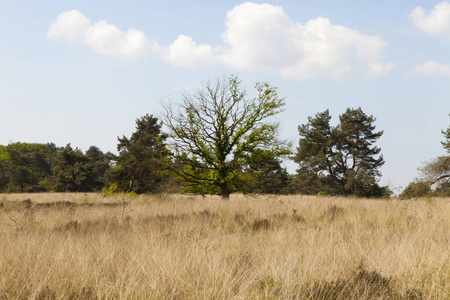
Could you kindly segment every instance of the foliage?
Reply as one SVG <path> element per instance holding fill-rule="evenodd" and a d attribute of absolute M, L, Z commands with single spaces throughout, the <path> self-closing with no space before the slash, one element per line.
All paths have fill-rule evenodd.
<path fill-rule="evenodd" d="M 445 138 L 445 142 L 441 142 L 444 148 L 447 152 L 447 155 L 440 156 L 429 161 L 424 163 L 424 165 L 419 170 L 421 174 L 420 182 L 433 188 L 433 195 L 440 196 L 450 196 L 450 125 L 446 131 L 442 131 Z"/>
<path fill-rule="evenodd" d="M 110 161 L 109 157 L 112 155 L 110 153 L 104 154 L 98 147 L 92 146 L 86 151 L 85 155 L 89 160 L 89 162 L 92 167 L 92 171 L 94 176 L 93 187 L 95 191 L 101 190 L 107 183 L 107 174 L 110 167 Z"/>
<path fill-rule="evenodd" d="M 444 184 L 450 180 L 450 155 L 448 156 L 440 156 L 429 161 L 424 163 L 424 165 L 419 170 L 421 173 L 421 181 L 431 186 L 436 185 L 437 189 L 442 184 Z"/>
<path fill-rule="evenodd" d="M 124 195 L 127 197 L 134 197 L 138 196 L 138 194 L 132 191 L 125 194 L 125 192 L 119 190 L 119 189 L 116 183 L 114 183 L 110 185 L 109 188 L 105 187 L 103 187 L 101 194 L 103 196 L 107 196 Z"/>
<path fill-rule="evenodd" d="M 18 142 L 4 146 L 0 144 L 0 191 L 7 192 L 41 192 L 53 190 L 60 191 L 93 191 L 100 190 L 104 184 L 103 176 L 109 168 L 109 163 L 105 155 L 101 150 L 96 147 L 92 147 L 84 154 L 78 149 L 72 149 L 70 144 L 60 149 L 53 144 L 24 143 Z"/>
<path fill-rule="evenodd" d="M 254 156 L 257 156 L 245 171 L 243 175 L 244 179 L 244 184 L 238 189 L 245 193 L 272 194 L 288 194 L 292 193 L 292 176 L 288 174 L 287 170 L 281 166 L 281 160 L 272 158 L 264 160 L 264 155 L 259 155 L 259 153 Z"/>
<path fill-rule="evenodd" d="M 12 143 L 6 146 L 0 146 L 0 190 L 14 192 L 26 192 L 46 191 L 48 188 L 41 183 L 45 182 L 51 175 L 51 167 L 49 163 L 46 159 L 47 153 L 53 144 L 22 143 L 18 142 L 16 143 Z"/>
<path fill-rule="evenodd" d="M 168 157 L 168 151 L 165 145 L 166 135 L 161 132 L 161 124 L 156 117 L 148 114 L 136 120 L 136 131 L 128 138 L 124 136 L 118 139 L 119 142 L 117 148 L 119 152 L 119 156 L 111 156 L 116 163 L 116 167 L 112 169 L 111 176 L 111 180 L 116 183 L 120 191 L 132 191 L 138 193 L 152 193 L 160 191 L 169 179 L 167 171 Z"/>
<path fill-rule="evenodd" d="M 443 136 L 444 134 L 445 140 L 446 141 L 441 142 L 441 143 L 446 151 L 450 154 L 450 126 L 445 130 L 447 131 L 442 131 Z"/>
<path fill-rule="evenodd" d="M 381 174 L 379 169 L 384 163 L 383 157 L 380 153 L 381 149 L 373 145 L 382 136 L 383 131 L 375 132 L 375 118 L 364 113 L 361 108 L 355 109 L 348 108 L 345 113 L 339 116 L 339 124 L 334 127 L 330 125 L 331 117 L 328 110 L 317 114 L 313 117 L 308 117 L 308 123 L 299 126 L 300 142 L 293 160 L 299 164 L 297 172 L 297 190 L 304 193 L 316 194 L 321 191 L 331 194 L 351 195 L 367 197 L 379 196 L 389 193 L 387 187 L 380 187 L 377 182 Z"/>
<path fill-rule="evenodd" d="M 53 169 L 54 175 L 54 190 L 58 192 L 88 192 L 93 190 L 96 186 L 93 168 L 88 157 L 81 152 L 78 148 L 74 149 L 68 144 L 58 152 L 55 165 Z"/>
<path fill-rule="evenodd" d="M 232 75 L 228 80 L 218 80 L 214 83 L 208 82 L 200 89 L 192 93 L 186 93 L 177 109 L 171 105 L 164 106 L 164 123 L 170 130 L 172 141 L 171 147 L 177 167 L 172 170 L 184 180 L 185 184 L 192 190 L 201 193 L 219 193 L 224 198 L 228 198 L 230 193 L 236 190 L 242 182 L 241 174 L 244 168 L 248 167 L 254 160 L 264 156 L 264 160 L 276 159 L 289 154 L 289 144 L 279 139 L 279 124 L 270 118 L 281 112 L 285 104 L 284 99 L 278 96 L 277 88 L 272 87 L 267 83 L 256 83 L 257 98 L 249 98 L 237 77 Z"/>
<path fill-rule="evenodd" d="M 430 186 L 427 184 L 423 182 L 417 181 L 413 181 L 415 182 L 410 182 L 405 188 L 399 196 L 402 199 L 406 199 L 417 198 L 421 197 L 430 196 L 432 192 Z"/>

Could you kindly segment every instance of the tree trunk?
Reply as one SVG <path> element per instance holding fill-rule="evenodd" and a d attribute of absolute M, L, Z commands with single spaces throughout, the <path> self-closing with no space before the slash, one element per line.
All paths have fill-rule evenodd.
<path fill-rule="evenodd" d="M 220 188 L 221 196 L 222 200 L 229 200 L 229 195 L 230 195 L 228 190 L 228 186 L 227 182 L 225 182 L 220 184 Z"/>

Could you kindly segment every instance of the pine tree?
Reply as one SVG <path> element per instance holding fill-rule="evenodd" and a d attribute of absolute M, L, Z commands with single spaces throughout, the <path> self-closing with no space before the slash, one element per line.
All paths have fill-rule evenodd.
<path fill-rule="evenodd" d="M 324 192 L 334 194 L 366 196 L 380 196 L 389 192 L 387 188 L 378 186 L 378 179 L 381 175 L 379 169 L 384 163 L 383 157 L 380 153 L 381 149 L 373 145 L 382 136 L 383 131 L 376 132 L 373 124 L 376 119 L 372 116 L 366 115 L 361 108 L 355 109 L 349 109 L 339 117 L 339 124 L 334 127 L 330 125 L 331 117 L 328 110 L 317 114 L 313 117 L 308 117 L 308 123 L 299 126 L 300 141 L 294 161 L 299 164 L 297 184 L 303 184 L 303 186 L 298 186 L 296 190 L 314 192 Z M 318 189 L 311 191 L 311 184 Z"/>
<path fill-rule="evenodd" d="M 130 139 L 124 136 L 118 139 L 119 142 L 117 148 L 119 152 L 119 156 L 113 156 L 116 165 L 112 173 L 113 180 L 117 183 L 119 188 L 123 191 L 132 191 L 138 193 L 152 193 L 160 191 L 168 179 L 168 172 L 167 168 L 168 160 L 168 152 L 165 146 L 165 141 L 167 137 L 161 130 L 161 124 L 156 117 L 148 114 L 136 120 L 136 131 L 132 133 Z"/>
<path fill-rule="evenodd" d="M 89 159 L 80 149 L 77 148 L 73 149 L 69 144 L 58 151 L 53 169 L 54 190 L 60 192 L 88 192 L 93 191 L 95 184 L 95 176 L 91 165 Z"/>

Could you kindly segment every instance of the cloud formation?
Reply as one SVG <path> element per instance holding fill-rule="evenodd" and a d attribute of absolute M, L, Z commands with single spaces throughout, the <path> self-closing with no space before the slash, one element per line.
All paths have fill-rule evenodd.
<path fill-rule="evenodd" d="M 137 57 L 142 56 L 159 51 L 159 43 L 148 40 L 143 32 L 135 29 L 130 29 L 126 32 L 122 31 L 115 26 L 108 23 L 104 20 L 92 24 L 87 17 L 77 10 L 70 10 L 59 15 L 48 31 L 47 38 L 54 40 L 65 40 L 72 43 L 77 42 L 81 42 L 90 47 L 98 54 L 113 56 L 132 57 Z"/>
<path fill-rule="evenodd" d="M 214 56 L 212 48 L 210 45 L 197 45 L 193 39 L 187 36 L 181 34 L 169 47 L 163 50 L 162 55 L 162 59 L 176 66 L 180 66 L 193 68 L 210 67 L 216 63 L 216 59 Z"/>
<path fill-rule="evenodd" d="M 387 75 L 394 67 L 394 63 L 390 62 L 392 63 L 385 64 L 377 63 L 369 64 L 368 67 L 368 75 L 371 77 L 378 77 Z"/>
<path fill-rule="evenodd" d="M 240 69 L 271 71 L 276 71 L 289 78 L 310 78 L 321 76 L 339 78 L 351 72 L 375 75 L 387 73 L 392 65 L 382 65 L 379 60 L 385 47 L 384 41 L 379 37 L 365 35 L 346 27 L 338 25 L 333 25 L 329 19 L 320 17 L 309 21 L 303 25 L 292 21 L 285 13 L 281 7 L 268 4 L 245 3 L 236 7 L 227 14 L 226 24 L 227 29 L 223 36 L 223 40 L 228 46 L 222 58 L 225 63 Z M 377 64 L 378 72 L 373 72 L 370 67 Z"/>
<path fill-rule="evenodd" d="M 425 63 L 417 66 L 412 70 L 416 73 L 429 77 L 431 77 L 450 76 L 450 65 L 446 65 L 440 64 L 434 61 L 429 61 Z"/>
<path fill-rule="evenodd" d="M 227 13 L 226 22 L 226 30 L 222 36 L 223 44 L 214 47 L 207 44 L 197 44 L 192 38 L 181 34 L 170 46 L 162 47 L 156 42 L 147 39 L 143 32 L 131 28 L 126 33 L 104 20 L 93 24 L 80 12 L 76 10 L 67 11 L 59 15 L 48 31 L 47 38 L 55 40 L 64 40 L 68 42 L 80 42 L 92 48 L 97 54 L 128 57 L 135 57 L 153 54 L 172 65 L 193 68 L 209 67 L 219 63 L 234 69 L 278 72 L 287 78 L 301 79 L 318 77 L 341 78 L 349 74 L 364 74 L 371 77 L 385 76 L 393 67 L 392 63 L 384 64 L 380 61 L 386 46 L 383 40 L 377 36 L 370 36 L 340 25 L 333 25 L 329 19 L 320 17 L 308 21 L 304 24 L 297 23 L 290 19 L 281 7 L 268 4 L 257 4 L 249 2 L 237 6 Z"/>
<path fill-rule="evenodd" d="M 412 22 L 414 26 L 427 33 L 434 34 L 450 31 L 450 4 L 447 2 L 443 2 L 435 6 L 428 15 L 426 15 L 425 10 L 421 7 L 417 7 L 410 13 L 409 17 Z"/>

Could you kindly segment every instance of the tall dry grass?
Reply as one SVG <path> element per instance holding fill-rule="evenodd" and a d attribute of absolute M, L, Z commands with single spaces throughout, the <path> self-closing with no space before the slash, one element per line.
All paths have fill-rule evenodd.
<path fill-rule="evenodd" d="M 232 195 L 231 200 L 225 201 L 215 197 L 198 197 L 175 195 L 152 197 L 123 198 L 118 196 L 104 197 L 97 194 L 10 194 L 0 196 L 0 299 L 446 299 L 450 298 L 450 199 L 430 199 L 411 201 L 385 200 L 365 200 L 336 198 L 289 196 L 247 198 L 241 195 Z"/>

